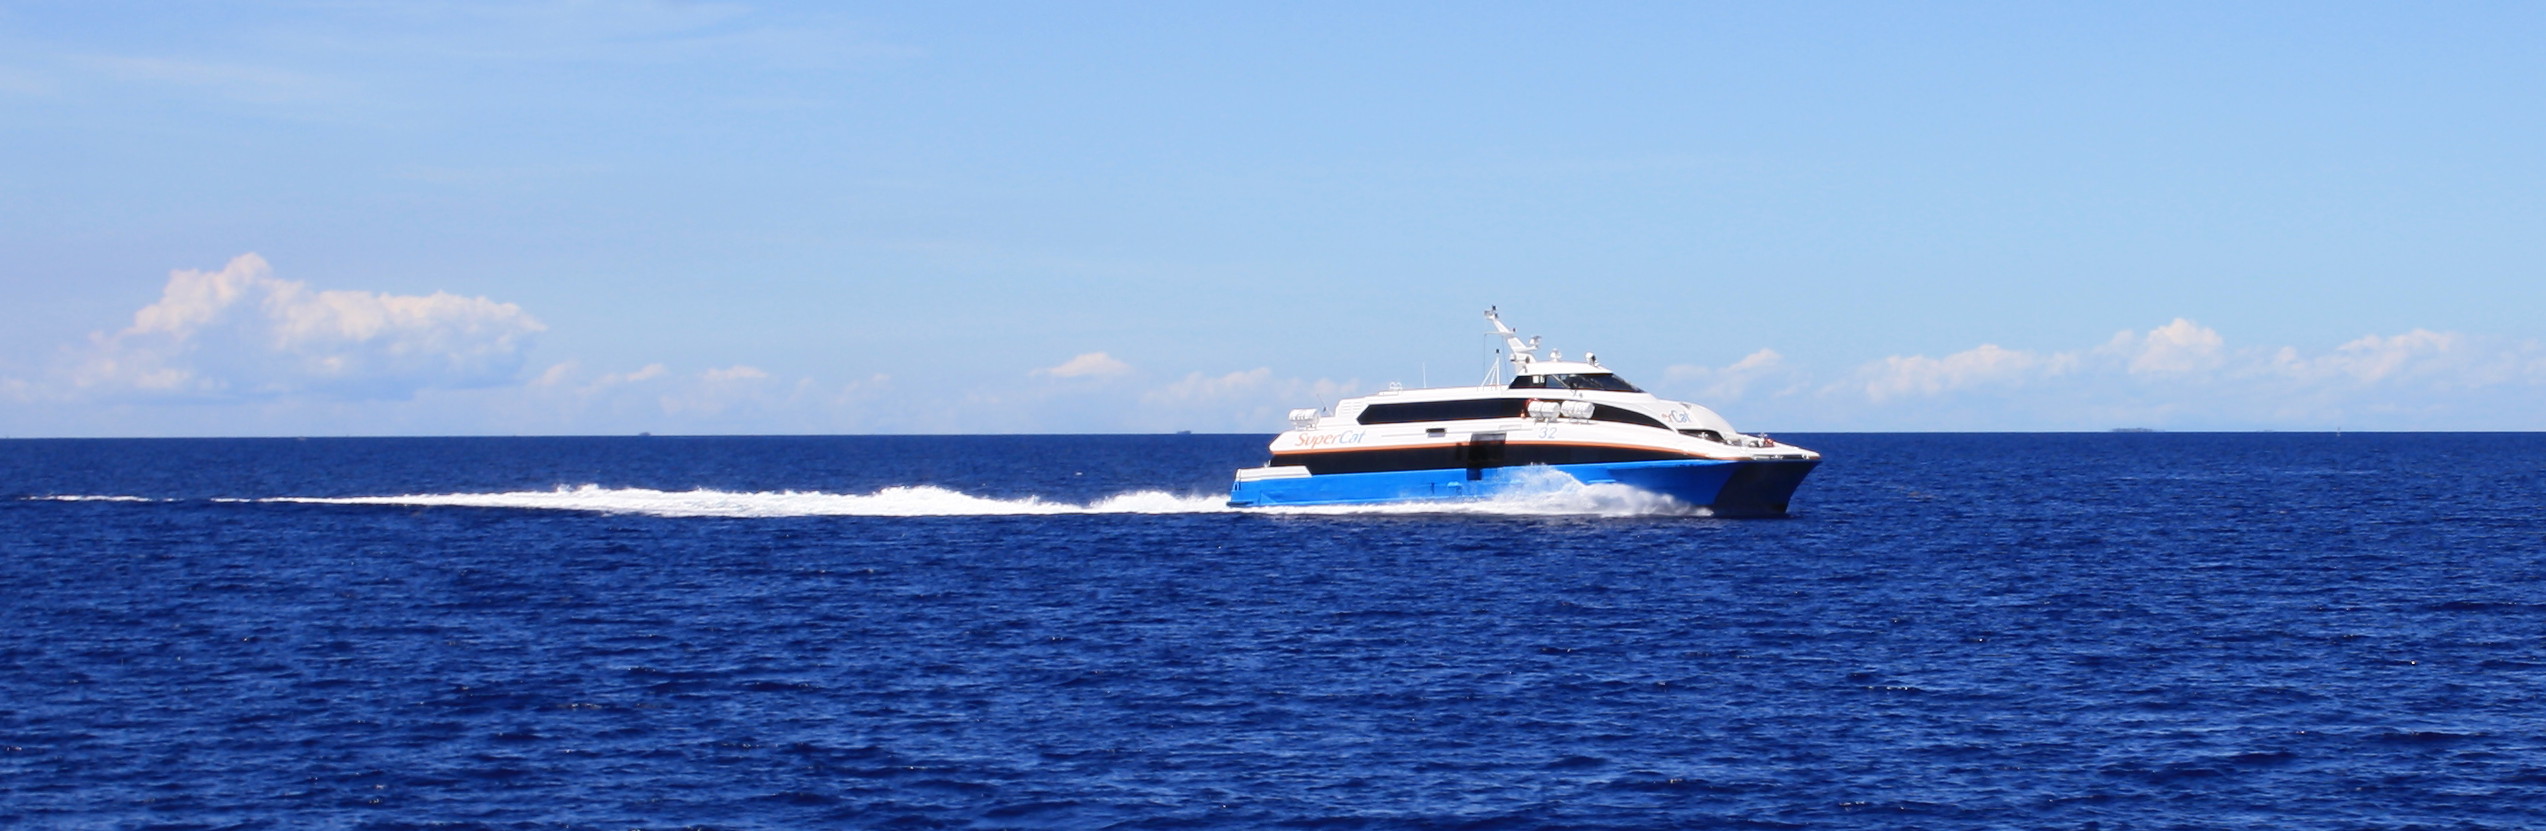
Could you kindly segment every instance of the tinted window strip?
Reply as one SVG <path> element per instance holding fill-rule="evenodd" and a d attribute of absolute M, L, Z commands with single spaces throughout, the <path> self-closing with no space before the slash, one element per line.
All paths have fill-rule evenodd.
<path fill-rule="evenodd" d="M 1628 409 L 1606 405 L 1596 404 L 1592 419 L 1597 420 L 1641 425 L 1659 428 L 1668 429 L 1662 422 L 1644 414 Z"/>
<path fill-rule="evenodd" d="M 1357 417 L 1357 422 L 1364 425 L 1524 417 L 1528 399 L 1512 398 L 1488 398 L 1427 402 L 1376 404 L 1366 407 Z"/>

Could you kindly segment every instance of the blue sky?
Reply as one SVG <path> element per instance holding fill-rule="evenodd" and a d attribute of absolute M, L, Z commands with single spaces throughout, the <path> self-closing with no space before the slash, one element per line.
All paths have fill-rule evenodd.
<path fill-rule="evenodd" d="M 1482 307 L 1568 351 L 1592 349 L 1630 378 L 1759 430 L 2546 429 L 2546 59 L 2534 46 L 2546 9 L 2533 4 L 916 4 L 577 2 L 0 2 L 0 433 L 13 436 L 1201 431 L 1276 431 L 1284 411 L 1395 382 L 1465 382 L 1483 374 Z"/>

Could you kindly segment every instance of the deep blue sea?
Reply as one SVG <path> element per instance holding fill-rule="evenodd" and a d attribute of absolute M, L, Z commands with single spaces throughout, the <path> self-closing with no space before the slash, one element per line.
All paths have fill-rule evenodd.
<path fill-rule="evenodd" d="M 2546 434 L 1781 435 L 1827 455 L 1784 520 L 1714 520 L 1628 493 L 1575 488 L 1454 510 L 1222 510 L 1230 469 L 1262 462 L 1265 436 L 0 440 L 0 828 L 1286 828 L 2449 829 L 2546 827 Z"/>

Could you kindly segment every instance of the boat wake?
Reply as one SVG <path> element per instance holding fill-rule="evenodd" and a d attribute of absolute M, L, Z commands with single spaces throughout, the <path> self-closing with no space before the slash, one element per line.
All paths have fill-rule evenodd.
<path fill-rule="evenodd" d="M 864 494 L 787 491 L 738 492 L 714 490 L 670 491 L 585 485 L 544 491 L 345 497 L 282 497 L 243 501 L 319 504 L 529 509 L 681 517 L 738 517 L 872 516 L 887 517 L 1097 514 L 1180 514 L 1225 511 L 1225 497 L 1183 496 L 1157 491 L 1123 493 L 1084 504 L 1030 497 L 1010 499 L 977 496 L 935 486 L 895 486 Z"/>
<path fill-rule="evenodd" d="M 337 497 L 223 498 L 213 502 L 515 509 L 680 517 L 762 518 L 835 516 L 924 517 L 1134 514 L 1414 515 L 1447 514 L 1514 516 L 1704 516 L 1705 512 L 1663 496 L 1611 484 L 1585 485 L 1560 475 L 1492 499 L 1473 501 L 1244 508 L 1228 508 L 1224 494 L 1188 495 L 1157 491 L 1126 492 L 1083 503 L 1034 497 L 996 499 L 929 485 L 887 487 L 867 494 L 788 491 L 663 490 L 585 485 L 542 490 Z M 175 501 L 133 496 L 55 495 L 29 499 L 71 502 L 152 502 Z"/>

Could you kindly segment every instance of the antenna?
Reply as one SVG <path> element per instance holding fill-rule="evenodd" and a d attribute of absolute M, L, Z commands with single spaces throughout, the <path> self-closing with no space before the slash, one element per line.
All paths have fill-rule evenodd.
<path fill-rule="evenodd" d="M 1540 339 L 1534 336 L 1527 342 L 1522 341 L 1518 333 L 1502 321 L 1496 308 L 1490 306 L 1484 316 L 1494 330 L 1493 335 L 1501 337 L 1505 342 L 1507 351 L 1502 354 L 1505 359 L 1514 365 L 1515 377 L 1526 374 L 1530 363 L 1536 359 L 1535 352 L 1539 347 Z M 1500 385 L 1501 378 L 1498 366 L 1489 370 L 1487 385 Z"/>

